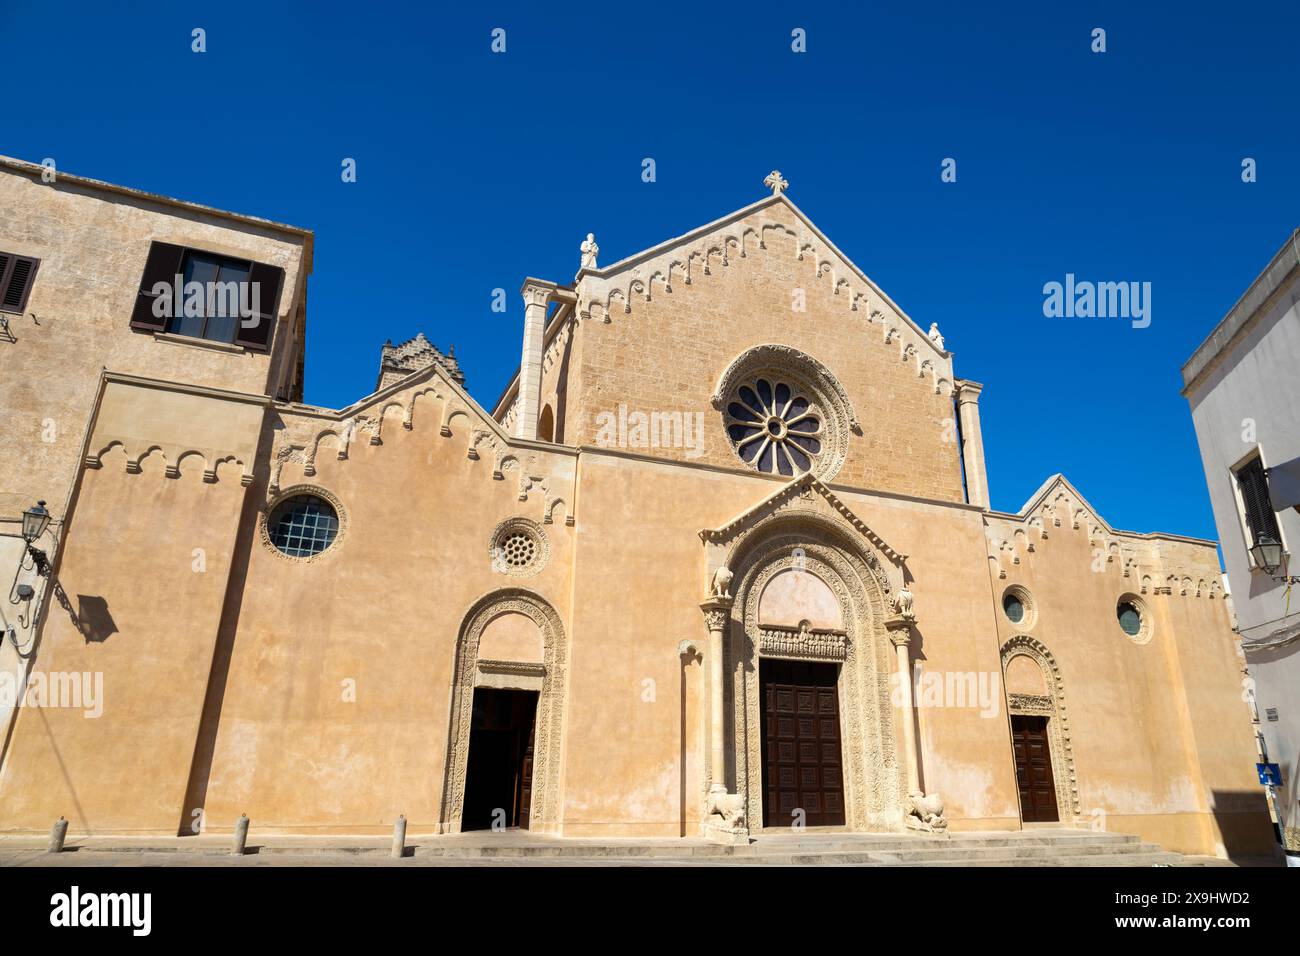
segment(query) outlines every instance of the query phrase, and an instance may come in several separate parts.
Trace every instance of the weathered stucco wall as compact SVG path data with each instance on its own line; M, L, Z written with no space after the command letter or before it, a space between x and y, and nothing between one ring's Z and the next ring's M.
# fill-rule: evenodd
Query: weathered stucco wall
M101 369L265 395L278 380L279 363L289 351L291 322L302 296L305 236L239 222L216 214L185 210L139 194L105 191L63 177L49 183L4 165L0 169L0 251L41 259L24 316L9 316L14 342L0 343L6 371L0 378L0 430L21 454L0 457L0 513L17 513L40 497L58 514L75 475L77 456L86 431ZM150 244L156 240L266 263L285 269L274 345L269 353L211 346L205 342L132 331L129 326Z

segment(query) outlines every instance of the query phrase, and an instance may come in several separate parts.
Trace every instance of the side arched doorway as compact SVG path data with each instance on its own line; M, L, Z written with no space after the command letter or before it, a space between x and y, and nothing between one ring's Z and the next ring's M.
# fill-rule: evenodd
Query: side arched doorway
M1022 821L1026 823L1073 823L1080 814L1078 779L1074 764L1069 720L1061 671L1054 657L1043 643L1027 635L1019 635L1007 641L1001 649L1001 661Z
M466 615L457 641L440 819L440 831L517 827L545 833L558 831L559 782L567 644L561 620L550 604L534 593L520 588L505 588L482 597Z

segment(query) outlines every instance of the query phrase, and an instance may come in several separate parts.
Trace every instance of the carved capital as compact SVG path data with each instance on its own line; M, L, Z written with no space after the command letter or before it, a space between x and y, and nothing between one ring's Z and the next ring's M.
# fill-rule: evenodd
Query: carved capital
M554 292L556 287L554 283L529 277L524 282L520 290L525 302L525 308L545 308L550 295Z
M735 598L714 596L701 603L700 607L705 616L706 624L710 632L720 632L725 629Z
M982 390L983 384L967 380L959 380L957 383L957 396L959 404L969 403L970 404L977 404Z
M896 647L909 645L912 637L912 626L914 621L899 616L888 619L884 622L892 644Z

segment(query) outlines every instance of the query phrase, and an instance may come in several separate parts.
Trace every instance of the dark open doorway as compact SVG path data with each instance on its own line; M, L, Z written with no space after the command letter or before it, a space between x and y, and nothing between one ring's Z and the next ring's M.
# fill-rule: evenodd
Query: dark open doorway
M490 829L494 826L528 829L531 800L534 745L534 726L538 693L534 691L475 688L464 804L461 825L462 831Z

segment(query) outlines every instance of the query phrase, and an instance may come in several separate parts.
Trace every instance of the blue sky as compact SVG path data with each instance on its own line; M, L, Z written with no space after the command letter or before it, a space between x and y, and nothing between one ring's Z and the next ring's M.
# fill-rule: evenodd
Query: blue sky
M793 200L924 328L938 320L960 376L986 383L981 405L993 506L1016 511L1048 474L1061 470L1115 527L1216 536L1179 368L1300 222L1300 133L1293 94L1300 7L1290 4L670 4L471 4L450 12L433 3L49 3L2 0L0 48L6 76L30 81L0 122L0 151L77 173L315 229L316 259L309 290L307 401L339 408L373 389L381 344L423 331L442 348L454 342L474 397L491 407L519 361L522 277L572 278L582 236L594 230L607 264L761 198L765 173L781 168ZM1086 280L1151 282L1151 326L1136 330L1126 319L1044 318L1042 286L1069 273ZM1107 29L1107 53L1090 52L1092 28ZM489 310L495 287L509 291L508 313ZM940 182L943 158L957 159L957 183ZM207 30L207 53L191 53L192 28ZM342 158L357 159L357 183L341 182ZM506 29L506 54L489 51L493 28ZM1257 160L1258 182L1240 181L1244 157ZM793 28L807 30L807 53L791 52ZM657 182L641 181L644 157L656 159Z

